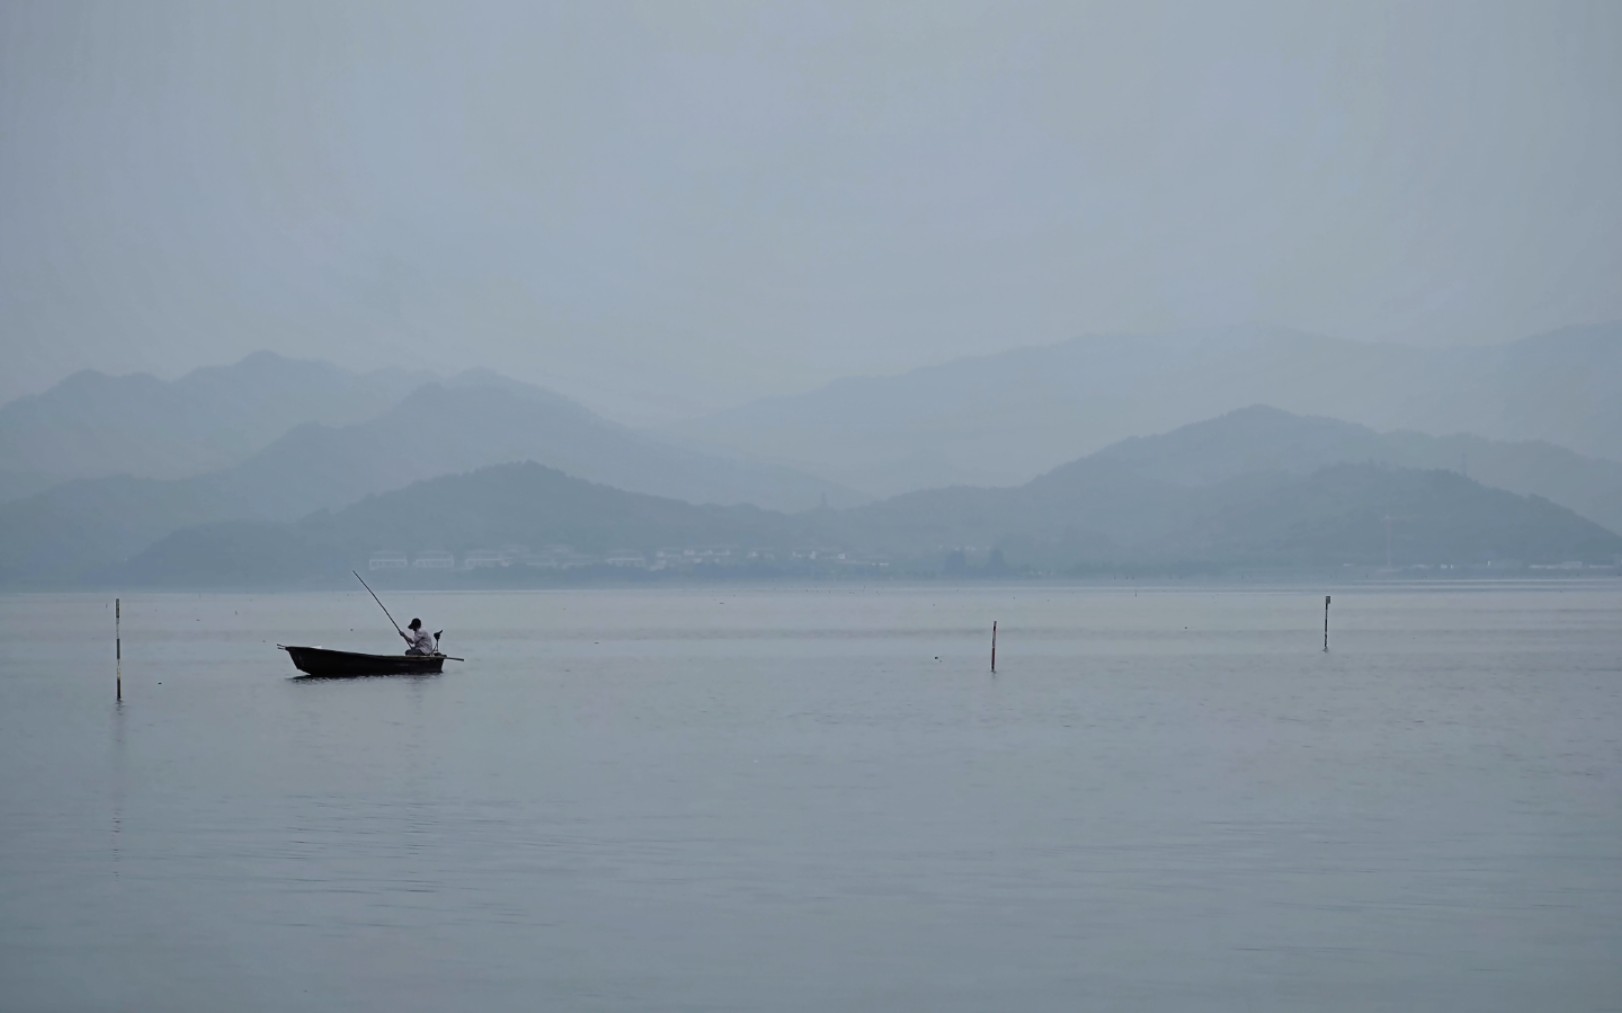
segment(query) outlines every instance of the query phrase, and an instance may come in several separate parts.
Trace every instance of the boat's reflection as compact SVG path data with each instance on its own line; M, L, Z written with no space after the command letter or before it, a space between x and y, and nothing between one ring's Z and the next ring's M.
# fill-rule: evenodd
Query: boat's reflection
M443 677L444 672L413 672L385 673L361 673L341 675L317 675L301 674L289 677L290 682L303 684L318 683L343 683L368 680L381 680L426 681Z

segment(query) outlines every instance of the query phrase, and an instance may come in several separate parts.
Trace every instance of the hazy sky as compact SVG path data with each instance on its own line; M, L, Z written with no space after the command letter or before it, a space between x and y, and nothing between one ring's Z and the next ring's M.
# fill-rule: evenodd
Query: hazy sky
M0 6L0 338L7 353L0 400L42 389L78 367L174 374L265 348L357 366L492 367L641 419L806 387L840 375L883 371L1100 330L1158 330L1255 319L1350 337L1434 343L1503 341L1560 325L1622 316L1622 2L1568 3L910 3L87 3L10 0Z

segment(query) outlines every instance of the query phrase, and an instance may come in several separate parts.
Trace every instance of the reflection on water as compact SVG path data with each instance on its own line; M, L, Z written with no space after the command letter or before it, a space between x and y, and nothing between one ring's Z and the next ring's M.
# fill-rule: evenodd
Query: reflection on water
M341 683L356 680L380 679L413 681L438 679L445 673L439 672L414 672L412 673L362 673L350 675L320 675L296 674L290 677L294 684Z
M1322 590L980 588L642 591L397 596L452 637L467 662L444 674L325 679L300 677L274 643L292 640L366 652L386 643L364 595L151 596L124 600L124 705L114 706L102 601L76 596L0 597L0 1006L9 1009L1078 1009L1609 1009L1622 991L1615 955L1622 924L1622 588L1579 585L1335 589L1331 654L1322 654ZM997 678L987 672L991 621L999 622Z

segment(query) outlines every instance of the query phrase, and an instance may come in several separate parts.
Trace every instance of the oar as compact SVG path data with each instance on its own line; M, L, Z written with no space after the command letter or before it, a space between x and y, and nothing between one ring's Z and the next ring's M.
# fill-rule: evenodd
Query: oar
M352 570L352 572L367 590L382 609L396 630L404 637L405 635L381 601L363 579L359 577L358 572Z

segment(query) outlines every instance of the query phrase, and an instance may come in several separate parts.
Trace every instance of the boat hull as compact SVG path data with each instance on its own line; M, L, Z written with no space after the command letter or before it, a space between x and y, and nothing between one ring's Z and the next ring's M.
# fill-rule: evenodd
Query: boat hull
M379 675L424 674L441 673L446 659L443 655L379 655L340 651L312 647L277 645L287 652L298 670L308 675L331 678Z

